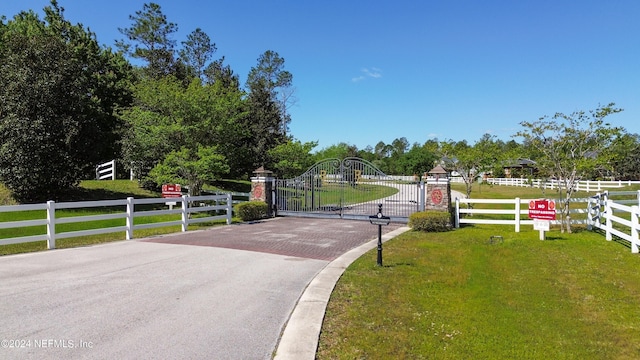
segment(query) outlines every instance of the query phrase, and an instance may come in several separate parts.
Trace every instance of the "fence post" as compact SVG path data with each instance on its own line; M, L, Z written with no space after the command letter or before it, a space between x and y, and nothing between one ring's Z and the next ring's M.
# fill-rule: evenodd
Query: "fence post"
M521 205L520 199L521 198L517 197L515 199L515 232L520 232L520 203Z
M188 214L189 216L188 209L188 199L189 195L183 195L182 198L181 203L182 201L181 207L182 213L181 211L182 232L186 232L188 229Z
M589 198L587 198L587 217L586 222L587 226L587 230L592 230L592 222L593 224L592 217L592 202L593 198L591 197Z
M595 202L595 197L599 197L599 193L594 196L587 198L587 221L586 219L587 225L587 230L592 230L594 222L593 220L594 210L594 206L591 204Z
M47 204L47 249L55 249L55 244L56 246L55 239L55 201L47 201L46 206Z
M610 205L610 203L608 197L606 197L605 200L605 208L606 226L605 230L606 238L607 242L612 240L612 232L611 234L612 226L612 222L611 217L613 214L613 210Z
M232 195L233 194L229 193L227 195L226 193L227 199L227 216L226 221L227 225L230 225L232 222L233 204Z
M133 239L134 217L134 198L132 197L127 197L126 214L126 232L125 236L126 240L130 240Z
M458 228L460 227L460 201L458 197L456 197L455 202L456 202L455 209L455 227Z
M632 206L631 219L632 224L631 229L631 236L632 238L631 243L631 247L632 253L640 253L639 246L639 241L640 243L638 232L639 234L640 228L638 218L640 214L639 206Z
M425 188L425 184L424 179L422 179L419 184L419 206L418 210L421 211L425 211L426 205Z

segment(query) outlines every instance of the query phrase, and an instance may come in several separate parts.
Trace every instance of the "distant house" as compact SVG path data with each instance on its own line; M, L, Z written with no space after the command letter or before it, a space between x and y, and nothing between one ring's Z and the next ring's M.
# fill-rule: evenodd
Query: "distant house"
M503 166L506 179L507 178L518 177L523 177L532 176L537 173L537 169L536 162L532 160L520 158Z

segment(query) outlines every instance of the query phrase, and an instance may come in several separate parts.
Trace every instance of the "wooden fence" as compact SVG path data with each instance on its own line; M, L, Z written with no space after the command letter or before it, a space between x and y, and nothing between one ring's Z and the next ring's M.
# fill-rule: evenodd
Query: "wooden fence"
M135 199L131 197L120 200L87 201L75 202L60 202L48 201L47 203L22 205L0 206L0 212L20 212L38 210L45 210L45 216L39 219L0 222L0 229L9 229L46 225L46 230L43 234L0 239L0 245L5 245L46 240L48 249L54 249L56 239L68 238L109 233L124 232L127 240L132 239L134 230L179 225L184 233L190 224L220 220L226 220L227 224L231 224L233 202L231 193L223 195L193 196L184 196L176 198L163 198ZM125 219L125 225L56 233L56 225L63 224L108 220ZM56 217L56 211L64 209L81 209L104 208L107 207L117 209L107 214L64 217ZM136 218L171 214L181 214L180 220L138 224L134 223ZM136 210L136 205L148 205L151 204L175 204L180 207L158 210ZM225 213L221 215L194 217L190 215L205 212Z

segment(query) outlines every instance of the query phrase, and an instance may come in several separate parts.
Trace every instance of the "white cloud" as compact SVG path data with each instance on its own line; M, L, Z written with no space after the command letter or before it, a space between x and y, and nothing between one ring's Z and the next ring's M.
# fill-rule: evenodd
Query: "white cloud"
M352 82L358 82L366 79L367 78L381 78L382 76L382 70L378 68L374 67L370 67L372 68L365 68L361 69L361 71L362 75L352 78Z
M367 76L375 78L379 78L382 77L382 71L379 69L374 67L370 69L366 68L365 68L362 70Z

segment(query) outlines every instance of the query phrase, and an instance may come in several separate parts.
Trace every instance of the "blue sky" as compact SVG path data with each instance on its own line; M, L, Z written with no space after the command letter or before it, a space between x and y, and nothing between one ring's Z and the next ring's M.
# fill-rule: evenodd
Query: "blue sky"
M179 31L174 37L178 44L197 27L202 28L218 46L216 57L223 56L242 81L264 51L273 49L285 59L285 69L291 72L298 101L290 110L292 116L291 135L302 141L320 141L317 150L343 141L363 148L380 142L391 143L395 138L406 137L410 143L424 143L427 139L477 141L486 132L506 141L521 128L520 121L536 121L540 116L591 109L613 102L625 111L608 118L612 125L624 127L630 134L640 132L640 0L531 0L492 0L386 1L326 0L320 1L278 0L158 1L169 21L178 24ZM132 25L127 16L141 9L145 1L131 0L59 0L69 21L87 26L95 33L100 43L110 46L123 37L117 29ZM40 12L49 0L0 0L0 13L10 18L21 10L32 9Z

